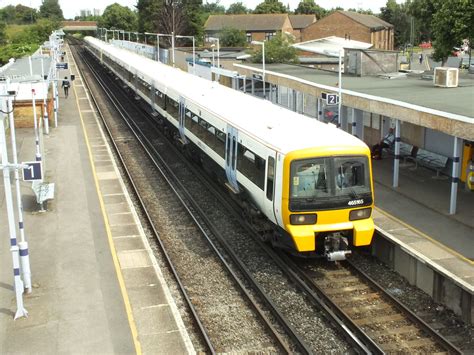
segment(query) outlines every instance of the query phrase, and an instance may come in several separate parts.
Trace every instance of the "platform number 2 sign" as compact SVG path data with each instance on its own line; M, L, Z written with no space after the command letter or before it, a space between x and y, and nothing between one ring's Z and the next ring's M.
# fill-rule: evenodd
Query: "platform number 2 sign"
M338 104L338 95L336 94L327 94L326 99L327 106L328 105L334 105Z

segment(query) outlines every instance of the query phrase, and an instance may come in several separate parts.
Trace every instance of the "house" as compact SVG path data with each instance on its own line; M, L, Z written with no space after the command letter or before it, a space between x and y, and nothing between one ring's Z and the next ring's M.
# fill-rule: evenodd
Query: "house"
M308 26L316 22L316 17L313 13L313 15L289 15L290 21L292 25L293 29L293 33L295 37L295 42L300 42L301 40L301 31Z
M314 15L298 15L278 14L241 14L239 15L210 15L205 24L205 41L208 42L208 38L214 37L225 28L235 28L245 32L247 36L247 42L249 43L254 40L260 41L269 40L278 33L285 33L293 35L296 39L300 38L301 29L317 20Z
M333 36L341 37L346 39L350 39L362 42L371 43L374 49L390 50L394 50L394 26L375 16L346 11L339 10L311 24L303 29L301 33L301 40L306 41Z

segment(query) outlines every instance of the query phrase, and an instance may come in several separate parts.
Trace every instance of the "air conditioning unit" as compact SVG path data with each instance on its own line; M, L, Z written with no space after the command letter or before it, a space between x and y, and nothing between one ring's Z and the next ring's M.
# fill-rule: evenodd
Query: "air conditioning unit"
M459 72L458 68L438 67L436 67L434 71L434 85L440 87L456 87L458 86L458 82Z

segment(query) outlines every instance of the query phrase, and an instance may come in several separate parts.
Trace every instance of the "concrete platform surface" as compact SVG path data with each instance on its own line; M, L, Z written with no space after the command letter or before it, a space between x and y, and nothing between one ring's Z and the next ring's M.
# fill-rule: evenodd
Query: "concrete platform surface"
M55 183L56 197L47 204L47 212L40 213L29 183L21 182L24 209L25 229L29 247L33 286L33 293L24 295L24 303L30 317L13 320L16 304L13 288L13 274L5 203L3 179L0 183L0 310L0 353L193 353L194 349L157 264L99 125L87 92L68 48L66 48L70 71L77 76L67 100L60 92L59 125L42 139L46 181ZM34 160L34 135L32 129L17 130L19 161ZM61 71L60 77L68 76L69 71Z

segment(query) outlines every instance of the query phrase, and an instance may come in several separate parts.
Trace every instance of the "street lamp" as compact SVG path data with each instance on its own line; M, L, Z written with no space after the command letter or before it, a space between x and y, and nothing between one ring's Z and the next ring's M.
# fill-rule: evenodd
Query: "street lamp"
M256 45L261 45L262 47L262 60L263 68L262 72L263 88L263 93L264 99L266 98L265 77L265 41L252 41L251 44Z
M217 44L217 66L219 69L220 71L220 41L218 37L209 37L208 40L212 42L216 42ZM217 79L219 82L220 76L219 71L217 74Z
M176 38L188 38L192 39L193 47L193 74L195 74L195 63L196 65L195 58L195 37L193 36L180 35L176 35Z

